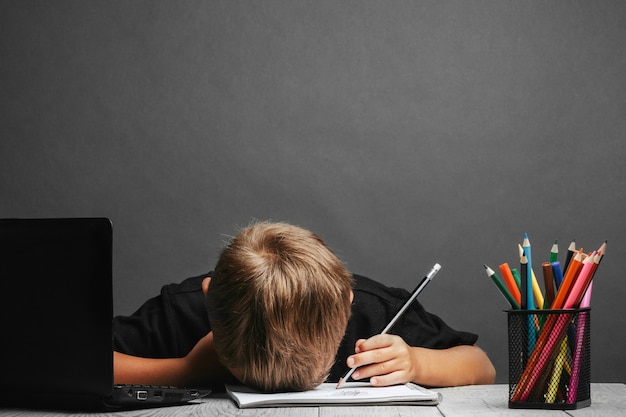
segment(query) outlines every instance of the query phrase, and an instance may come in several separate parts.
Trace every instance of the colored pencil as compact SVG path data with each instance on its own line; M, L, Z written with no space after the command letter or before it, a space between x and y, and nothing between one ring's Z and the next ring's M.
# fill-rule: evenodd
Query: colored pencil
M530 354L534 349L536 337L536 326L538 329L539 324L536 320L536 316L533 314L529 314L527 318L528 326L527 336L528 346L528 354ZM520 306L522 310L531 310L530 306L533 298L532 289L532 285L530 288L526 285L522 285L521 292L521 301ZM528 270L527 258L524 252L521 257L520 262L520 273L523 281L524 277L528 277L527 268Z
M527 309L532 310L536 308L533 293L532 264L532 260L531 249L530 241L527 233L525 233L522 245L527 262L527 271L526 275L522 273L521 274L523 282L525 282L527 294Z
M521 279L520 274L517 268L511 268L511 272L513 276L515 282L519 291L520 287L521 289Z
M484 265L485 270L487 275L491 278L505 298L509 303L513 309L520 309L520 305L516 301L509 291L504 283L490 267L486 265Z
M567 252L566 259L562 267L563 270L567 270L568 267L571 260L577 252L576 248L575 239L573 239L568 247Z
M558 253L559 251L558 246L558 242L556 238L551 248L549 262L554 262L558 260Z
M555 402L564 366L568 348L567 343L567 336L561 343L559 349L552 372L550 380L547 391L545 402L548 403L553 403Z
M592 280L589 285L581 302L580 307L582 308L586 308L590 307L591 297L592 294L593 280Z
M600 256L600 260L598 262L599 265L606 252L607 242L606 240L600 247L597 251L597 252Z
M520 275L522 280L522 284L520 288L521 298L520 307L524 310L529 310L529 299L532 298L532 286L529 287L527 284L528 276L527 272L528 268L528 260L525 254L523 254L520 259Z
M555 296L562 283L563 277L563 276L560 264L561 263L557 261L552 263L551 264L552 268L552 272L554 280L555 290Z
M549 308L553 301L555 293L554 280L552 272L552 266L550 262L543 262L542 267L544 282L544 287L546 291L546 297L543 306L544 309Z
M521 306L521 296L520 291L517 286L514 279L510 268L507 262L499 265L499 269L502 275L504 281L511 294L517 303L517 304Z
M596 259L595 252L584 260L579 272L574 282L573 282L566 300L563 305L563 308L568 309L575 308L579 306L584 296L585 292L593 277L593 273L595 272Z
M562 309L572 286L582 264L582 248L577 253L571 260L567 269L567 271L559 288L551 307L553 309Z
M543 308L544 302L544 298L538 283L538 281L534 272L535 271L531 271L532 287L535 304L536 308L540 309Z
M544 304L544 298L537 280L534 270L530 270L532 290L532 294L534 298L533 300L535 307L541 309ZM525 249L520 245L518 243L518 247L520 258L525 253Z
M584 347L584 339L587 323L588 312L582 312L579 316L575 347L572 362L572 374L569 383L567 401L568 404L574 404L576 401L582 362L582 358ZM590 283L580 304L580 308L585 308L590 307L590 303L592 291L592 286L593 282Z

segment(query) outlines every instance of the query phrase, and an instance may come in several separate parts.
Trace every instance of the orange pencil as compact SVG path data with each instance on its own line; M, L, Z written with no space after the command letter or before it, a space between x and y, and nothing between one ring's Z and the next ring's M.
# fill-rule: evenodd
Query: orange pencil
M582 247L571 260L568 267L562 283L558 291L552 304L552 309L562 309L569 293L569 292L582 265L583 253L582 254Z
M521 294L519 288L518 288L508 263L504 263L498 266L501 272L505 283L510 293L518 304L521 305Z

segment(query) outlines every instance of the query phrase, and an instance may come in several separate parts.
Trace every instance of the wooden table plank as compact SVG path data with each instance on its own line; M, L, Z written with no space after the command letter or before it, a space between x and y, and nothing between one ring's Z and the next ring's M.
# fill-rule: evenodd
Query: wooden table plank
M423 406L419 405L413 406L388 406L375 405L371 406L356 406L334 407L319 407L319 417L333 417L337 416L348 417L385 417L389 416L406 417L412 416L429 417L442 417L442 415L436 406Z
M626 384L602 384L601 389L595 384L591 384L591 396L592 402L591 406L583 409L567 411L570 416L609 416L614 417L622 416L626 417Z
M443 396L443 400L438 407L443 416L458 416L462 417L471 416L491 417L492 416L505 417L509 416L550 417L556 417L563 415L560 411L548 410L521 410L508 408L508 385L493 385L489 386L473 386L439 389Z
M0 409L0 417L62 417L70 415L74 417L111 417L115 416L132 417L174 417L249 416L284 417L297 415L299 417L327 417L342 416L365 417L397 416L444 417L468 416L477 417L505 416L556 417L560 416L583 417L609 416L626 417L626 384L592 384L591 388L592 406L576 410L552 410L508 409L508 385L473 386L437 389L443 396L442 402L437 406L358 406L240 409L223 393L201 401L197 404L181 406L107 413L65 413L60 411L7 409Z
M444 416L457 416L461 417L470 416L488 417L493 416L519 416L542 417L569 416L626 416L626 384L592 384L591 391L592 405L578 410L547 410L525 409L508 409L508 385L474 386L439 389L445 399L439 404L438 408Z

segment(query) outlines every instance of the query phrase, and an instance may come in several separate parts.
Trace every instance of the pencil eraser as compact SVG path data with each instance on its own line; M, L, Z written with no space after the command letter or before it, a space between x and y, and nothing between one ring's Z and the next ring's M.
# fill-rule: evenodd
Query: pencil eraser
M433 266L433 268L434 270L439 271L441 269L441 265L437 263Z

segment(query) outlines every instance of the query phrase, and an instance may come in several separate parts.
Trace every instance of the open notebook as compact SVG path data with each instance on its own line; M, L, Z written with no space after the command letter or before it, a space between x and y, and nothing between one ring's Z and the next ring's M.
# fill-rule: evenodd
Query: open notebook
M347 382L341 388L336 389L336 383L324 383L312 390L301 392L271 393L267 394L257 392L245 386L226 385L226 389L231 398L237 403L240 408L313 406L370 405L437 405L441 400L441 394L411 383L385 387L375 387L366 382Z
M0 405L72 409L94 408L143 407L184 402L202 397L210 391L186 388L129 386L113 385L112 320L112 228L110 220L103 218L74 218L70 219L0 219L0 281L2 297L0 308L3 341L0 345L0 356L3 362L0 374Z

